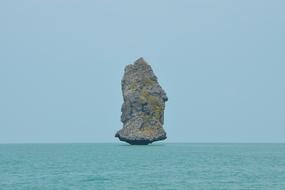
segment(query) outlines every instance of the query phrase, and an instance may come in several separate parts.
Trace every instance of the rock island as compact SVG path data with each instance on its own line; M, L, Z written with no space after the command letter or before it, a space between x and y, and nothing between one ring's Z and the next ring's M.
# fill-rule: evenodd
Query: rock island
M132 64L126 66L124 71L124 75L122 81L121 81L123 98L124 102L123 102L121 110L122 114L121 116L121 120L123 124L123 128L118 131L115 135L119 140L124 141L130 144L139 145L145 145L151 143L155 141L163 140L167 138L165 130L163 128L165 103L168 99L167 95L158 82L158 80L153 71L151 67L143 58L140 58Z

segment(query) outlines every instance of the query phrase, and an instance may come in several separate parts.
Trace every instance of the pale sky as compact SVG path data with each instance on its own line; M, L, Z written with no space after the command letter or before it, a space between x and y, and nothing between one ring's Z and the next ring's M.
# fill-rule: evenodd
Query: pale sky
M165 120L165 128L168 138L165 142L285 142L285 15L285 1L277 0L268 1L260 0L181 0L175 1L159 0L129 1L106 0L102 1L56 0L13 0L0 2L0 143L67 142L120 142L113 136L122 126L120 119L122 99L120 83L125 66L142 57L150 63L169 99L166 105Z

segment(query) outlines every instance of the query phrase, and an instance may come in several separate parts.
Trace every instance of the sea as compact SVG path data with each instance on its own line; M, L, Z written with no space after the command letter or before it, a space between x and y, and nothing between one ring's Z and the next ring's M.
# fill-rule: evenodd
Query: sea
M160 143L148 145L131 145L120 143L93 143L89 144L0 144L0 190L128 190L241 190L285 190L285 144L228 144L216 143L212 144L202 143Z

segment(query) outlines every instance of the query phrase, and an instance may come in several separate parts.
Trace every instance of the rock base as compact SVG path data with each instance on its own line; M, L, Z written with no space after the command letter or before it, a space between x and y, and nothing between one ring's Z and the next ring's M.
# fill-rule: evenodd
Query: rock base
M141 139L143 140L136 140L138 139L132 140L127 138L121 137L117 132L115 136L116 137L118 137L120 141L123 141L129 143L131 145L147 145L152 143L156 141L165 140L167 138L166 135L156 139L150 140Z

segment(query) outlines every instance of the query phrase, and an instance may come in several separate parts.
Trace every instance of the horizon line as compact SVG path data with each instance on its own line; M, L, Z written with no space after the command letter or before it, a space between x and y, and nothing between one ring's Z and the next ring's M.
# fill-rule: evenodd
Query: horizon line
M176 142L175 141L173 142L155 142L150 144L150 145L153 144L285 144L285 142L178 142L180 141ZM4 142L2 143L1 141L0 145L17 144L127 144L129 143L121 142Z

